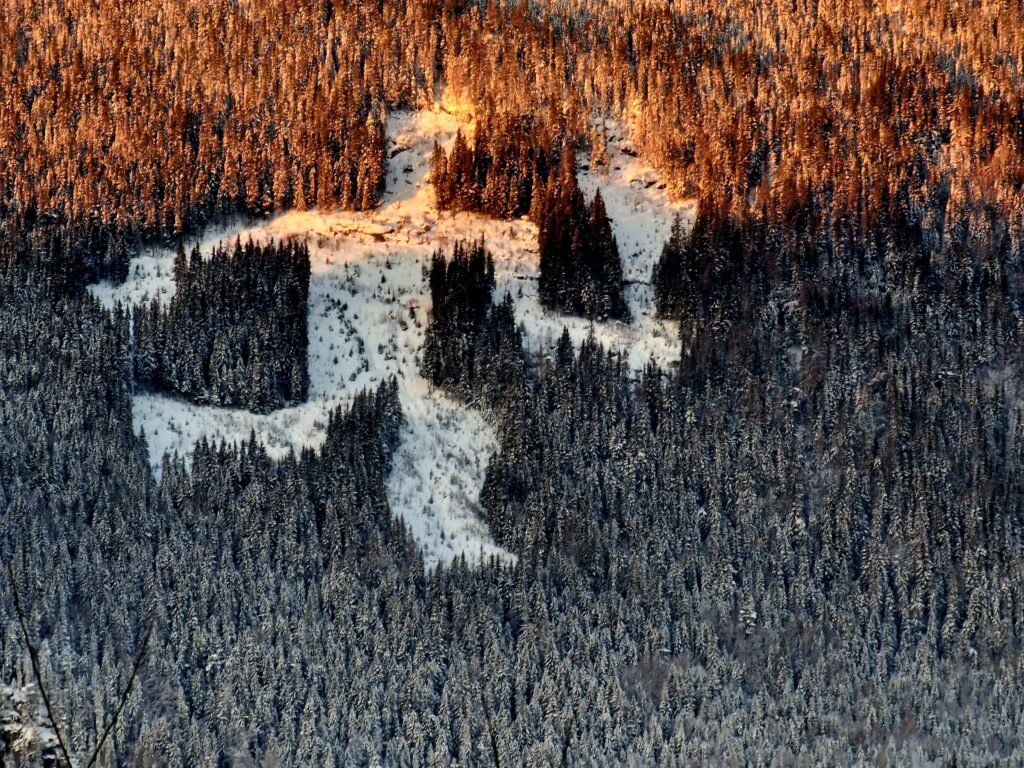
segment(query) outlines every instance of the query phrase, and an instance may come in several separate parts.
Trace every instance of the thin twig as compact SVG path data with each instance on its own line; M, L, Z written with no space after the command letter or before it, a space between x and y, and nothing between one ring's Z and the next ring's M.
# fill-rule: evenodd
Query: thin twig
M13 592L15 606L25 643L28 648L32 667L35 678L47 710L47 716L55 734L62 754L68 768L72 768L73 764L59 727L40 672L37 650L31 641L28 630L27 623L15 577L12 562L7 561L7 571Z
M86 768L92 768L99 756L102 748L111 731L117 722L124 707L131 688L144 661L156 618L151 618L140 648L136 656L133 668L114 714L108 723L88 763Z

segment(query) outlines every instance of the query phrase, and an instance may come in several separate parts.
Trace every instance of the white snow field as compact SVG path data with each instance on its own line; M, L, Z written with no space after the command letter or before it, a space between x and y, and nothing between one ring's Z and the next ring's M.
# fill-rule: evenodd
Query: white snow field
M631 364L639 369L651 359L664 365L679 358L675 325L654 319L649 278L676 211L692 216L693 206L672 203L659 188L652 171L622 149L614 136L609 142L610 167L603 177L581 169L579 183L588 197L600 186L623 257L633 324L599 323L554 315L541 308L537 298L537 239L534 225L526 221L499 221L473 214L437 212L427 176L433 142L449 145L461 123L453 114L439 110L395 113L389 120L391 149L385 198L377 212L291 212L254 224L243 223L207 231L199 242L204 253L223 238L305 238L312 258L309 322L309 395L308 402L267 415L191 404L168 396L140 393L134 397L133 419L148 440L151 464L158 473L165 451L187 456L200 436L231 442L246 439L253 430L273 457L323 441L328 411L391 376L397 376L407 425L388 483L389 503L421 544L428 567L463 555L472 563L494 556L511 559L515 556L495 544L479 514L478 500L488 459L497 447L495 433L480 414L431 389L418 372L418 356L430 306L425 270L435 249L448 249L456 240L484 238L495 259L498 298L510 291L529 351L546 355L565 326L577 345L591 333L605 345L628 352ZM154 249L132 261L127 281L121 285L97 284L91 291L107 305L173 295L173 250Z

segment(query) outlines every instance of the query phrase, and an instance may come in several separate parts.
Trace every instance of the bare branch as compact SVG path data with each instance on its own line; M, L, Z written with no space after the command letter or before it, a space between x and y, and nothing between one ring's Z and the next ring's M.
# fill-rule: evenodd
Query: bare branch
M86 767L90 768L96 763L105 742L120 716L134 682L147 654L148 646L156 619L151 617L147 630L135 659L133 668L122 694L118 705L111 719L108 723Z
M22 605L12 564L9 560L6 565L8 575L12 588L15 606L24 640L29 652L33 672L47 711L47 715L56 737L65 762L68 768L72 768L73 764L44 684L39 667L38 652L31 640L29 635L26 617Z

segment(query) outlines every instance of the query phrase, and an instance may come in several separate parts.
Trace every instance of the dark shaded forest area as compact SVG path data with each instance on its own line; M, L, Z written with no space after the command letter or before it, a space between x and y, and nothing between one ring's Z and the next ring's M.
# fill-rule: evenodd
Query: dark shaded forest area
M243 407L258 413L305 400L308 388L307 355L307 316L310 266L308 247L296 243L262 245L237 241L231 250L221 245L204 259L197 245L188 258L180 244L174 264L175 293L165 309L157 299L132 309L133 366L135 381L142 386L177 393L203 404Z
M149 621L155 626L146 661L98 761L104 765L479 765L1018 764L1024 757L1024 426L1019 369L1024 321L1024 5L1018 0L749 3L742 0L516 2L304 0L174 3L9 0L0 26L0 330L0 559L11 562L55 715L74 758L87 755L112 717ZM653 278L657 311L679 322L680 365L632 372L622 352L562 338L548 356L526 356L511 303L494 294L493 270L483 243L438 252L428 270L433 309L420 364L429 381L485 415L500 439L480 497L483 521L516 561L424 568L422 552L389 507L384 486L404 421L395 381L358 395L332 415L323 446L272 460L258 443L196 446L190 463L167 455L156 477L130 413L135 380L206 401L264 410L303 398L308 254L290 244L180 261L178 297L166 306L105 310L84 288L95 279L123 280L140 244L169 243L227 217L306 207L372 209L383 194L388 110L447 101L471 106L485 132L434 161L440 203L503 218L527 214L539 225L545 304L560 312L626 320L620 259L600 198L587 203L575 185L574 153L600 166L606 138L594 119L614 117L675 193L698 199L694 228L675 227ZM0 580L0 764L64 765L35 690L10 584ZM259 296L281 311L248 317L242 304Z

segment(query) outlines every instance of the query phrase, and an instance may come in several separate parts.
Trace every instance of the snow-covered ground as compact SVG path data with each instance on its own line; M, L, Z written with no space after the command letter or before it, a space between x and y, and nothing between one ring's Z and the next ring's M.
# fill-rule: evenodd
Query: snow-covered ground
M13 748L16 764L23 764L17 761L17 755L24 759L38 756L44 752L56 752L58 745L56 734L48 722L47 712L35 685L20 686L0 684L0 739L6 739Z
M637 369L652 359L664 365L679 358L675 327L654 317L648 278L677 209L692 215L692 208L672 203L659 188L651 170L610 140L607 176L581 170L579 182L588 196L601 187L623 257L634 323L595 323L554 315L541 308L537 297L537 239L534 225L526 221L499 221L472 214L438 213L427 177L433 143L450 144L460 124L449 112L436 110L393 114L388 124L392 146L385 199L374 213L291 212L257 224L240 224L207 232L199 243L204 252L223 238L306 238L311 254L309 345L310 393L306 403L262 416L239 410L199 406L161 395L136 394L133 412L136 427L145 431L153 467L158 472L165 451L187 456L200 436L239 442L254 431L273 457L323 440L328 410L393 375L397 377L408 425L388 483L389 502L421 543L427 563L446 562L463 553L468 559L514 556L495 545L480 517L478 502L488 459L497 446L494 433L480 414L431 389L418 373L418 358L430 302L424 270L434 249L448 249L456 240L484 238L495 259L498 298L511 291L530 351L545 354L566 326L577 345L591 332L604 344L626 351ZM132 261L128 279L122 286L98 284L91 289L107 305L173 295L173 251L154 250Z

